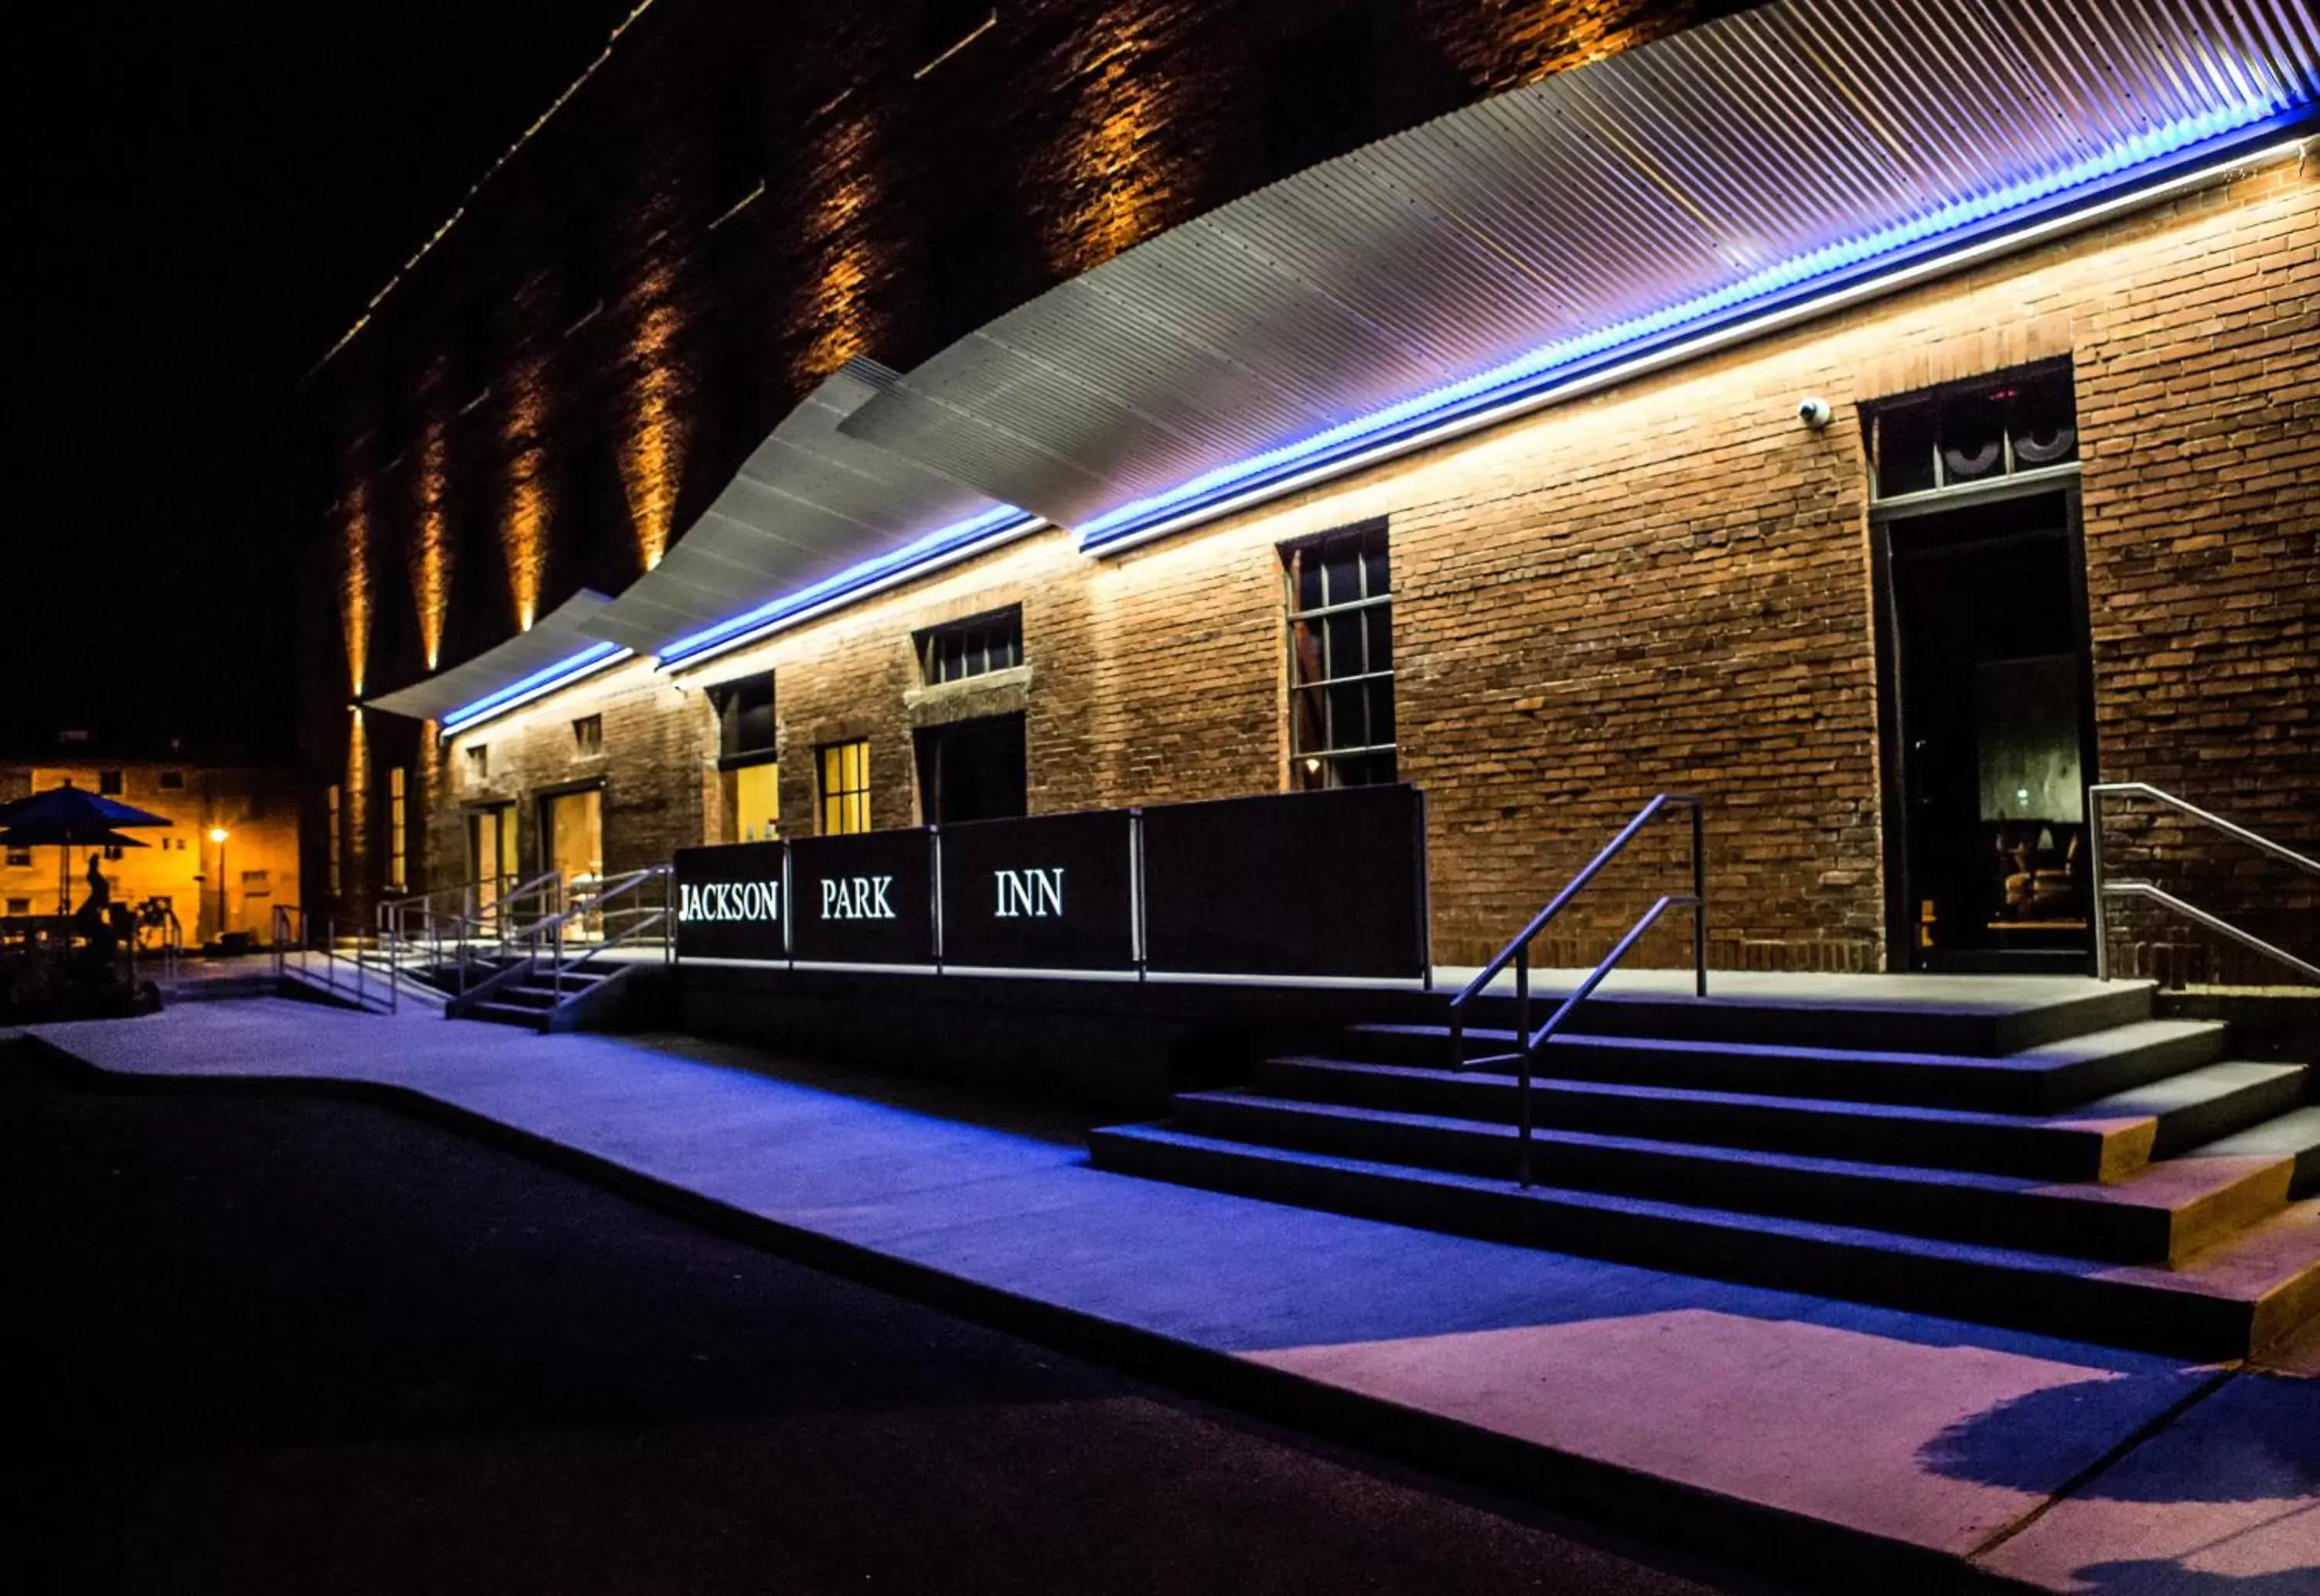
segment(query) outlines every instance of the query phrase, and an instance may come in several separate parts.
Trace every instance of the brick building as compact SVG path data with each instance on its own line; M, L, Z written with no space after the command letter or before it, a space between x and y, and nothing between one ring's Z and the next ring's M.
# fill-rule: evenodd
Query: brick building
M2230 6L2232 71L2179 70L2204 45L2139 14L2102 37L1956 40L1982 14L1933 0L1702 20L1715 6L1378 3L840 7L781 21L709 0L657 0L491 176L317 371L313 410L336 477L314 574L310 875L349 902L491 872L630 868L688 844L1400 778L1427 793L1436 954L1481 958L1654 791L1708 796L1715 962L1771 968L2065 967L2086 957L2088 781L2146 780L2292 843L2313 840L2320 400L2320 161L2310 141L2320 42L2309 9ZM2112 835L2123 864L2307 950L2320 904L2300 877L2137 810ZM1645 853L1545 952L1591 963L1668 857ZM2071 86L2106 75L2172 86L2120 105ZM2013 86L1978 96L1970 63L1996 50ZM1552 134L1569 166L1516 167Z

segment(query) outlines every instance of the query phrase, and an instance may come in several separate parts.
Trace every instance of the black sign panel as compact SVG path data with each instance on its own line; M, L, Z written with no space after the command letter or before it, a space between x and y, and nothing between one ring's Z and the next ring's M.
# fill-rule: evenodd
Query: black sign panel
M1147 964L1151 969L1191 973L1407 977L1423 975L1427 958L1425 921L1423 802L1415 786L1394 784L1152 807L1144 812L1144 884Z
M933 962L933 936L930 833L920 829L794 839L791 842L792 952L800 961L919 964Z
M1132 821L1126 812L1111 811L945 825L939 838L944 961L949 965L1025 968L1127 969L1134 966Z
M783 898L784 848L780 842L680 848L674 860L677 956L778 960L785 957L784 929L788 908Z

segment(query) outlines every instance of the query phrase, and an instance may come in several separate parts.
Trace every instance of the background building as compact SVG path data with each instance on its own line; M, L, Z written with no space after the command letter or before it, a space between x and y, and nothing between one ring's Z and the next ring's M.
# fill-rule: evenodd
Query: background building
M119 745L83 731L66 730L50 748L0 755L0 803L70 784L165 817L171 825L128 832L146 847L70 850L70 906L77 907L86 894L86 857L98 853L115 902L137 906L157 898L176 914L186 947L214 941L223 932L243 932L264 943L271 935L273 906L301 903L300 784L295 767L254 764L225 748ZM50 915L58 911L58 849L9 849L0 862L0 910L10 915ZM222 848L212 833L226 832Z

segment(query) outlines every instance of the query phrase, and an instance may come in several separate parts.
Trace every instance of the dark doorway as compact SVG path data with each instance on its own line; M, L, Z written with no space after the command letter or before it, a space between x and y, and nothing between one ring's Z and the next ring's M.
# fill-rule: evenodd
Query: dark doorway
M917 730L917 762L923 814L927 823L940 824L1023 816L1028 812L1024 720L1020 713L968 720Z
M1926 970L2083 970L2090 958L2085 785L2096 780L2083 569L2073 492L2062 489L1884 518L1876 526L1889 806L1888 860L1895 948L1907 950L1906 968Z

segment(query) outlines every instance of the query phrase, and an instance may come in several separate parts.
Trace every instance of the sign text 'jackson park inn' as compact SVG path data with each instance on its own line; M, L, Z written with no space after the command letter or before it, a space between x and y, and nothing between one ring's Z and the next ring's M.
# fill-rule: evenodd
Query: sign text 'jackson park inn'
M1413 786L1391 785L682 849L676 857L677 956L767 963L858 963L971 968L1417 977L1427 973L1422 795Z

